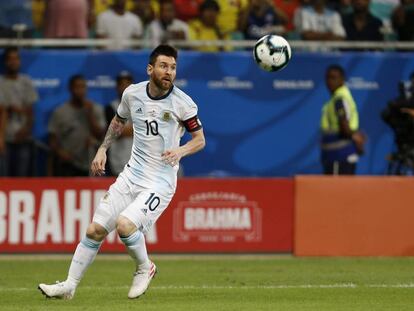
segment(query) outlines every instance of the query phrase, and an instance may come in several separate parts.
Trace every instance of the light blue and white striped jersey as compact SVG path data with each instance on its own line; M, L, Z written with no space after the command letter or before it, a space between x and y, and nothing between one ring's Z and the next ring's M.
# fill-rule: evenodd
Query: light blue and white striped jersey
M122 118L129 118L132 120L134 135L131 157L124 169L123 174L135 184L149 189L153 189L161 193L169 194L174 193L176 188L178 165L173 167L163 162L161 155L165 150L177 148L180 144L180 140L183 135L189 121L194 122L194 119L197 115L197 107L193 100L181 90L175 86L164 96L157 98L151 97L148 90L149 84L148 80L140 83L131 85L124 91L121 102L117 110L118 116ZM197 128L191 127L196 130L201 128L201 124L197 121L199 125Z

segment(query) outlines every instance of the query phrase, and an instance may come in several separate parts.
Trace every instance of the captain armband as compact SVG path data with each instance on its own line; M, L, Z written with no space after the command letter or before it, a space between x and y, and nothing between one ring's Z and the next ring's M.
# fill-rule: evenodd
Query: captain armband
M194 132L200 130L202 127L202 125L196 114L193 118L192 116L191 118L184 121L183 122L183 123L185 127L188 132Z

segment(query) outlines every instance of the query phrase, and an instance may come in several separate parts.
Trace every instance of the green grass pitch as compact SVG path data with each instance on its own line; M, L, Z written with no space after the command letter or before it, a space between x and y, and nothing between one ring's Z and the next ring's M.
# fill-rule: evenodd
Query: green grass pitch
M128 300L127 294L132 277L133 263L127 256L110 256L100 255L88 271L73 300L69 301L46 299L37 289L38 282L51 282L64 279L70 260L70 256L0 256L0 311L17 310L101 310L143 310L147 311L158 310L166 311L269 310L297 311L306 310L365 310L379 311L384 310L414 310L414 258L299 258L285 256L152 256L158 267L159 272L145 295L136 300Z

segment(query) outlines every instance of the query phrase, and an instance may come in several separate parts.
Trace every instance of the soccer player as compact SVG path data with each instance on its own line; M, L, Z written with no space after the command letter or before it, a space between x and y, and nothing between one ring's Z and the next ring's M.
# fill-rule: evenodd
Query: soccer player
M128 296L130 298L136 298L144 294L157 270L155 264L148 258L144 235L168 206L175 192L178 166L181 158L201 150L206 144L201 124L197 116L197 106L189 96L173 85L176 75L176 67L177 51L169 45L160 45L154 49L150 55L147 70L149 81L131 85L125 90L116 114L110 124L105 137L91 165L91 170L94 175L103 175L106 161L106 151L114 140L121 135L128 118L132 120L134 131L134 140L131 157L125 168L100 202L95 212L92 223L88 226L86 235L79 243L73 256L66 281L51 285L39 284L39 289L48 297L71 299L87 268L93 261L106 235L115 228L137 266ZM185 145L179 146L180 139L184 132L184 128L191 134L191 138Z

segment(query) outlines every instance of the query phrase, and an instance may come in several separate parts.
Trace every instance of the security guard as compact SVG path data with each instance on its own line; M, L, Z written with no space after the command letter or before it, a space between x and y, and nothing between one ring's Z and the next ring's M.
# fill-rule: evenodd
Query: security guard
M348 88L345 84L345 74L343 68L338 65L330 65L326 72L326 85L331 94L331 98L324 106L322 110L321 127L322 133L321 154L322 162L325 174L336 175L354 175L359 157L363 152L363 145L365 141L364 135L358 131L359 125L358 113L356 104Z

